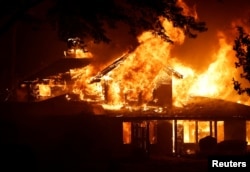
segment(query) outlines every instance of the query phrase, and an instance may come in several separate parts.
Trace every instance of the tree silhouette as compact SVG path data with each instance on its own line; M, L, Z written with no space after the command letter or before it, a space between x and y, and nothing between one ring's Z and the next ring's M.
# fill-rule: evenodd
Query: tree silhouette
M206 26L204 22L199 22L192 16L183 15L183 9L177 5L178 0L114 0L94 0L84 1L84 3L79 3L79 1L73 0L45 0L51 3L51 6L43 10L48 10L48 21L57 29L59 37L60 38L65 41L70 37L79 37L83 38L90 37L97 42L109 42L110 38L106 34L106 27L103 26L106 24L111 28L116 28L118 22L126 23L130 29L130 33L136 35L145 30L151 30L154 34L158 35L167 41L171 41L159 20L159 16L164 17L173 22L175 26L183 29L188 36L193 38L197 36L196 32L202 32L207 30ZM10 0L5 3L0 12L0 19L1 23L0 28L0 35L8 30L18 21L25 21L29 23L38 22L27 12L31 9L46 1L44 0L24 0L12 1Z
M178 6L178 0L96 0L83 1L85 3L79 3L79 1L73 0L9 0L0 7L0 36L8 31L12 31L12 43L11 72L13 76L9 78L14 78L16 58L16 46L15 31L16 33L18 23L36 24L48 22L54 26L60 39L64 41L68 41L68 38L77 37L84 39L89 39L93 40L97 43L102 42L108 43L111 39L106 35L109 28L117 29L120 22L124 23L130 28L130 33L136 36L146 30L151 31L156 35L169 42L172 42L162 24L159 18L159 16L166 18L173 23L175 27L182 28L186 35L192 38L196 37L198 32L203 32L207 30L205 22L197 21L192 15L184 15L184 9ZM43 9L47 15L47 20L40 20L39 17L33 14L37 7L43 3L49 4Z
M105 23L111 28L116 28L118 22L126 23L130 29L130 33L136 36L145 30L150 30L155 34L167 41L171 41L168 35L164 29L159 19L159 16L166 18L174 23L174 26L183 29L188 36L193 38L197 36L196 32L202 32L207 30L205 23L196 21L193 16L187 16L183 15L183 9L177 5L177 0L104 0L92 0L88 1L84 4L79 4L79 1L73 0L52 0L53 4L49 11L48 15L51 23L55 26L61 39L66 41L70 37L79 37L84 38L89 37L94 39L96 43L103 42L109 43L110 39L106 34Z
M238 28L237 26L238 34L238 35L235 40L233 50L235 50L236 54L236 56L238 60L235 64L236 68L242 67L243 71L240 75L240 77L249 82L250 82L250 35L245 32L243 28L239 26ZM250 88L248 87L243 87L241 83L233 78L234 89L240 94L247 93L250 97Z

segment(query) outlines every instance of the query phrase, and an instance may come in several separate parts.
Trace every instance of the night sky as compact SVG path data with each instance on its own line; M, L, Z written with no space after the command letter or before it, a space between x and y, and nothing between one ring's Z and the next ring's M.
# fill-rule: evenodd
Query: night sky
M189 0L187 4L196 5L199 19L207 23L208 31L200 34L196 39L187 38L184 43L184 44L177 47L173 50L173 56L179 56L183 62L195 68L202 70L202 66L206 66L211 60L211 54L216 48L218 44L217 33L218 30L228 31L232 29L231 23L235 20L240 19L250 19L250 4L249 0ZM15 71L17 79L21 79L35 72L56 60L63 57L63 51L66 50L66 43L59 41L56 33L49 24L45 23L31 25L23 23L18 23L16 34L16 57L17 59L15 67ZM114 30L109 32L112 42L107 45L102 43L98 45L90 44L89 49L97 60L107 63L111 59L118 56L132 44L136 44L136 39L130 35L127 34L127 30L125 26L121 25L118 30ZM1 79L2 81L1 88L5 86L8 81L11 65L12 45L12 33L11 30L0 36L1 57ZM45 2L29 12L42 19L43 21L47 4Z

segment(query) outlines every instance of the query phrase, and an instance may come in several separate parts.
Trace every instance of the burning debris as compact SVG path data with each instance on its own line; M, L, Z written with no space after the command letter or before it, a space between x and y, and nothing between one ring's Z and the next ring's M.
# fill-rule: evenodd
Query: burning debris
M180 79L183 79L183 75L178 72L172 68L168 66L164 68L165 71L166 69L166 71L171 73L172 74L176 77Z
M80 58L88 57L92 57L92 54L88 52L88 50L86 48L86 44L84 44L84 43L80 38L76 37L77 38L69 38L67 43L68 49L69 50L65 51L64 52L65 57Z
M53 63L34 74L26 78L19 86L17 90L17 99L23 101L38 101L43 100L54 97L71 92L71 86L75 79L71 77L70 70L75 69L80 69L87 65L91 63L91 53L85 54L86 50L84 50L85 46L82 41L78 38L70 38L68 41L68 49L65 53L65 57L57 60Z
M98 73L97 75L91 78L90 83L91 84L95 82L100 82L102 78L110 72L115 68L119 66L119 64L121 64L124 60L125 62L127 55L128 57L128 53L126 53L117 59L111 64Z

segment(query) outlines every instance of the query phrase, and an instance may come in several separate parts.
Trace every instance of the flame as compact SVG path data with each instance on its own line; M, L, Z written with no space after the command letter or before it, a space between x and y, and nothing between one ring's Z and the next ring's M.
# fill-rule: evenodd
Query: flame
M68 57L68 56L76 58L91 58L93 57L92 53L84 51L83 49L70 49L66 51L64 51L64 56Z
M227 43L223 34L219 39L220 46L219 51L215 54L216 60L208 66L207 70L197 78L197 81L192 86L190 90L189 91L190 94L195 94L204 96L213 97L225 96L227 95L226 91L228 90L227 87L231 85L231 79L235 74L237 72L233 65L234 64L231 64L229 60L228 55L232 50L232 46ZM226 69L225 66L229 66Z
M238 95L233 88L232 78L238 75L239 71L234 67L235 57L235 53L233 50L233 40L229 41L226 34L222 32L218 32L218 47L212 56L213 60L204 71L197 71L186 64L179 61L179 57L173 57L171 53L172 49L177 45L183 44L185 40L185 35L182 29L174 27L173 23L162 17L158 17L168 35L174 44L165 41L156 35L149 31L143 32L138 38L139 46L126 57L125 61L121 62L117 67L103 76L99 82L90 84L90 78L100 71L100 66L98 67L93 64L81 69L73 69L69 72L74 83L67 85L69 89L74 93L79 94L82 100L91 101L100 101L106 104L105 108L112 109L116 109L123 106L127 101L132 102L136 102L140 106L149 102L153 101L153 90L158 87L159 83L168 82L172 82L172 87L173 105L180 107L189 102L190 96L202 96L222 99L249 105L249 97L242 95ZM184 15L192 16L198 18L195 7L189 8L182 0L178 0L177 3L183 10ZM173 76L171 81L171 75L164 70L168 65L183 75L183 79L176 78ZM74 50L75 58L86 57L86 52L80 50Z
M43 97L47 97L51 96L51 89L49 85L43 84L38 84L39 94L39 95Z
M198 15L196 10L196 6L195 5L191 8L184 2L181 0L177 0L177 5L181 7L183 10L183 15L188 16L192 16L196 19L198 19Z
M213 55L214 61L209 65L205 71L200 73L178 61L177 58L171 58L170 55L172 45L163 41L159 38L155 37L149 32L144 32L138 39L141 45L132 53L129 56L125 63L124 63L112 72L109 77L114 78L116 86L110 86L116 88L121 80L123 85L119 84L127 94L130 94L131 98L137 99L139 93L142 93L143 99L145 101L149 101L152 97L152 90L155 86L155 79L161 77L166 77L161 71L164 66L171 64L176 70L184 75L184 79L180 80L180 79L173 78L173 104L176 106L182 106L188 102L190 96L202 96L223 99L236 102L240 102L247 105L250 99L243 96L239 96L233 89L232 78L237 75L237 70L234 65L234 59L233 44L232 42L228 42L226 37L222 32L218 32L219 49ZM166 20L162 20L172 39L179 44L183 43L185 38L182 32L172 26L171 22ZM122 96L118 97L119 93L113 89L112 89L111 93L116 102L122 102Z
M75 57L78 58L88 58L86 57L91 58L94 56L89 52L84 52L84 50L80 49L76 49L75 53Z
M181 62L178 57L172 57L171 52L174 46L183 44L185 40L185 35L182 29L174 27L173 23L162 17L158 17L168 35L175 45L166 42L149 31L143 32L138 38L139 46L125 58L127 59L110 72L102 77L101 81L90 85L90 79L100 70L93 64L81 69L71 69L70 73L73 83L66 86L74 93L80 95L81 100L90 101L101 101L103 109L116 110L120 110L126 103L126 101L137 102L136 107L126 106L130 110L140 106L143 112L151 108L146 103L152 101L153 91L159 83L167 82L172 75L163 70L166 66L170 66L183 75L183 79L172 77L172 84L173 106L181 107L189 102L190 96L202 96L227 100L243 104L250 105L250 98L244 95L238 95L233 88L232 78L238 75L239 71L235 67L235 53L233 50L233 41L229 41L227 36L224 32L219 31L217 36L219 45L217 49L212 56L213 60L204 71L200 72ZM195 134L196 126L195 121L178 121L178 125L184 130L184 142L189 143L195 143ZM123 139L125 144L131 143L131 122L123 122ZM191 9L181 0L177 0L178 5L184 9L182 14L198 18L195 7ZM210 134L210 127L208 122L198 122L199 130L199 139ZM68 54L73 54L75 58L92 57L92 53L87 53L77 48L76 50L69 50ZM39 84L39 90L40 96L51 96L51 92L50 85ZM224 140L223 129L224 123L220 120L217 127L218 133L218 141ZM152 143L155 142L154 136L152 136ZM239 25L237 21L231 25ZM158 109L159 113L164 110ZM250 125L248 122L248 130Z
M217 98L249 105L249 98L243 95L238 95L233 88L232 78L237 76L238 71L234 65L234 60L233 43L227 42L226 37L222 32L218 32L219 45L219 49L214 53L214 57L215 61L210 64L204 72L199 73L194 70L183 65L178 62L173 62L173 66L181 73L185 74L184 79L182 80L178 80L174 79L173 92L175 101L174 102L176 106L181 106L188 101L189 96L202 96L214 98Z
M170 52L172 45L162 40L154 35L150 32L145 32L140 36L138 37L138 41L140 44L127 58L125 62L120 65L119 67L114 69L109 75L115 82L109 84L111 89L112 89L110 97L117 102L124 102L124 96L131 100L135 100L140 97L144 102L150 101L152 98L152 91L156 86L156 81L159 75L166 75L166 73L162 72L163 68L168 65L168 59L170 56ZM165 19L161 18L161 20L165 28L169 34L170 38L176 42L181 43L183 42L185 37L183 33L180 29L173 27L172 23ZM116 88L121 87L118 89Z
M233 51L233 42L228 41L226 35L222 32L218 32L217 38L218 36L219 47L213 54L214 61L208 65L206 70L202 72L199 72L187 65L181 63L178 59L178 57L171 57L171 49L177 44L181 44L185 41L185 36L182 30L173 26L172 22L160 17L160 20L169 36L176 43L173 45L165 41L149 32L144 32L138 37L138 41L140 44L134 51L129 54L125 61L102 78L101 82L93 84L88 83L90 78L98 72L93 64L82 69L72 70L72 77L76 80L73 87L74 92L80 94L82 99L86 99L89 95L98 95L99 100L106 100L109 105L105 107L117 109L117 107L122 107L126 100L135 101L142 100L142 104L152 100L152 90L157 87L158 81L162 82L170 75L163 71L165 66L170 66L183 75L183 79L178 79L173 76L173 105L179 107L185 105L189 100L190 96L202 96L227 100L249 105L249 99L242 95L240 97L233 88L232 78L236 76L238 72L234 65L235 58L235 54ZM105 95L105 91L109 92Z
M131 122L123 122L123 143L126 144L130 144L131 142Z
M95 68L93 65L89 65L84 68L78 69L71 69L70 72L71 77L74 81L74 82L71 89L73 93L78 94L80 95L80 99L82 100L93 101L90 99L103 99L103 88L101 84L102 83L89 84L89 83L91 76L93 76L95 72Z

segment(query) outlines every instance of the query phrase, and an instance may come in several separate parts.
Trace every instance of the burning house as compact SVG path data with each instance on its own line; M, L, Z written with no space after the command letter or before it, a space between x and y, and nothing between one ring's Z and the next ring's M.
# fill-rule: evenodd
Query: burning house
M190 96L185 105L181 107L173 106L172 87L172 77L183 79L183 75L179 73L170 67L164 67L155 78L155 86L152 91L152 96L150 100L146 102L142 97L142 92L138 92L138 95L132 101L125 96L122 102L122 106L117 107L113 105L108 106L112 99L108 98L110 89L112 82L107 81L105 75L113 69L114 63L103 70L105 72L99 72L96 76L92 78L92 81L101 82L103 76L104 84L104 93L105 104L101 105L103 110L100 117L103 121L107 120L110 127L109 133L113 138L117 140L116 145L110 144L115 153L121 151L132 154L134 150L140 150L145 153L153 155L168 155L175 154L179 155L188 154L193 154L200 150L199 144L200 140L209 136L215 138L217 143L222 145L226 142L239 142L238 148L234 149L235 144L228 148L222 148L220 153L246 153L248 149L250 117L249 114L250 107L248 106L223 100L205 97ZM112 133L114 129L121 132ZM115 61L115 63L121 60L123 57ZM110 75L108 80L111 80Z
M98 142L100 147L104 146L113 154L118 156L132 153L136 150L152 154L191 154L199 150L199 141L206 136L212 136L219 143L226 140L239 140L250 143L250 120L248 99L238 99L228 87L232 84L231 80L236 72L234 67L230 67L231 63L228 57L232 48L221 34L219 38L219 49L216 53L215 59L203 73L198 73L171 57L172 44L168 43L149 32L143 32L138 38L139 45L135 50L126 52L109 64L105 64L100 70L91 61L79 39L69 39L69 50L64 53L66 57L22 82L18 91L19 99L24 102L31 101L32 105L26 103L22 104L27 106L26 110L16 110L19 108L9 108L13 111L34 114L61 115L84 114L88 113L93 115L104 138ZM173 41L177 44L182 44L185 38L184 33L167 20L162 20L164 26Z
M69 86L73 83L72 79L70 75L70 69L75 69L82 68L90 64L91 60L91 55L85 49L84 45L79 38L69 38L68 41L68 50L64 52L64 57L57 60L41 70L38 71L25 78L20 84L19 82L19 88L17 92L17 98L20 101L38 101L58 96L69 92ZM24 97L22 93L26 95Z
M26 89L28 97L32 98L22 100L37 102L33 106L33 110L29 106L29 112L33 113L39 109L41 105L56 103L58 108L62 114L83 113L91 113L94 117L107 140L99 142L115 156L128 155L138 151L153 155L192 154L199 151L199 141L208 136L215 138L217 143L227 140L239 140L245 142L249 145L250 139L250 107L242 104L234 103L229 101L199 96L189 96L188 99L183 99L183 106L176 106L176 95L173 95L174 91L173 79L177 79L180 83L184 79L184 75L173 68L171 65L165 64L156 56L149 60L141 58L142 54L138 54L139 49L125 53L101 70L96 72L90 62L90 58L75 58L77 51L73 48L66 52L66 57L22 82L20 89ZM39 113L57 113L55 106L48 106L46 111L42 111ZM86 111L86 107L92 110ZM63 100L63 105L59 103ZM73 45L77 47L78 43Z

